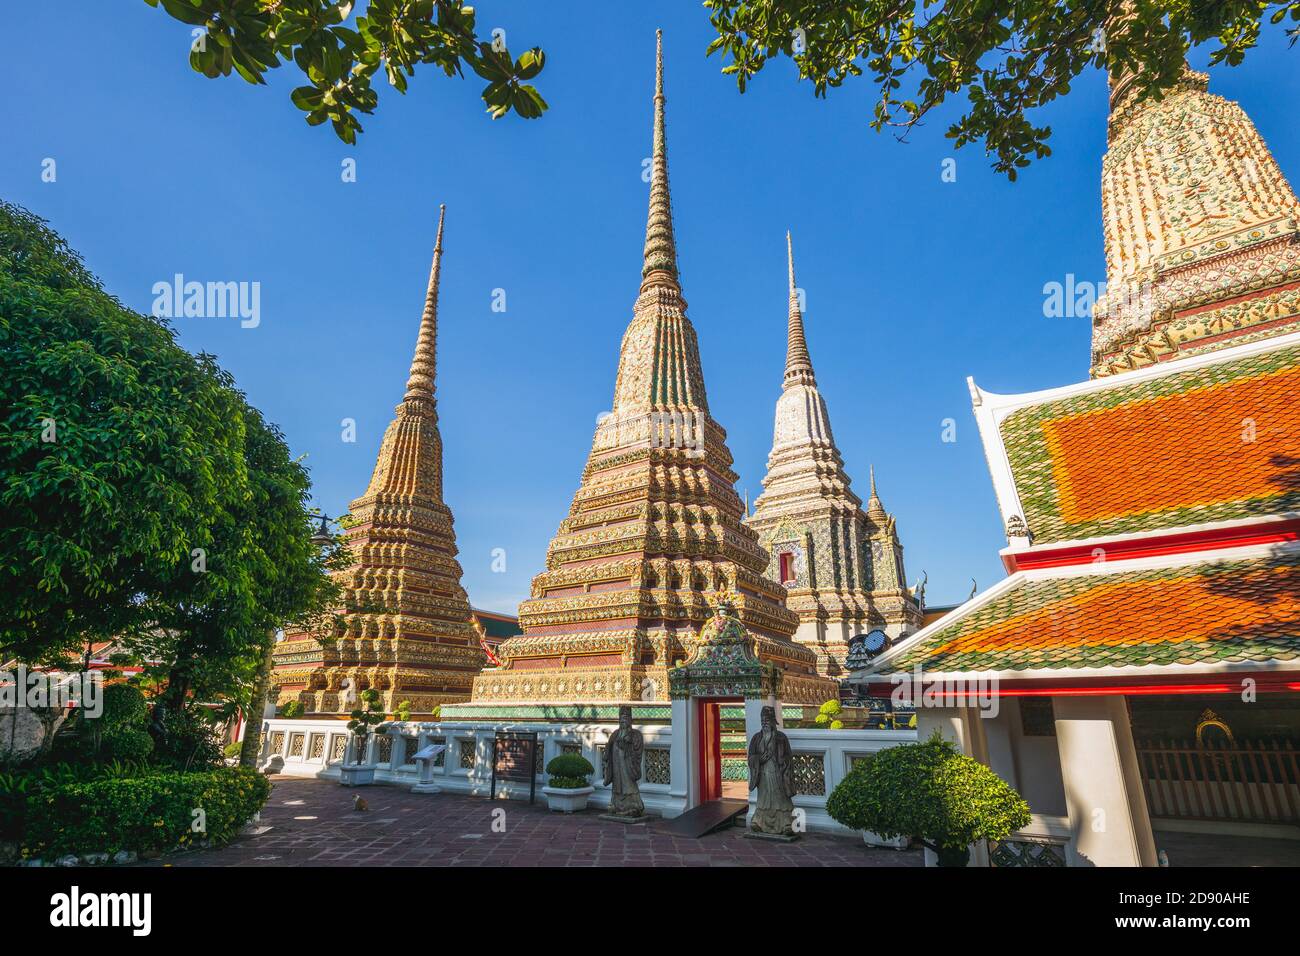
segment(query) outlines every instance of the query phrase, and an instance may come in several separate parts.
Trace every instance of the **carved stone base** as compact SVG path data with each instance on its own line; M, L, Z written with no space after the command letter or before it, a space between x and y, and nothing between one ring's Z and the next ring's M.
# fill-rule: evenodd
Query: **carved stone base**
M645 816L627 816L610 813L599 814L599 819L629 825L635 825L647 823L648 818Z
M785 834L769 833L750 830L744 834L744 838L751 839L757 839L787 843L791 843L800 839L800 835L796 834Z

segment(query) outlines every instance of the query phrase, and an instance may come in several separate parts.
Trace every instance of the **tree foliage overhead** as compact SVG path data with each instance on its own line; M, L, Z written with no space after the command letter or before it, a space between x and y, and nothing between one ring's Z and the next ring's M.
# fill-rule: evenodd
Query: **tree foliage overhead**
M1069 92L1074 78L1093 66L1134 73L1138 96L1157 96L1180 76L1187 48L1212 43L1211 63L1238 64L1259 39L1262 24L1300 23L1300 1L1222 0L1211 4L1184 0L904 0L704 0L718 35L707 50L727 58L722 72L735 76L741 92L773 57L792 57L801 80L811 80L814 95L821 97L851 78L868 74L878 89L871 122L874 130L893 129L900 138L951 97L966 94L965 112L946 131L958 147L982 141L995 169L1015 180L1017 170L1049 153L1050 127L1033 125L1027 114ZM1294 44L1300 27L1286 29Z
M389 84L403 94L418 65L425 65L448 76L463 76L464 65L488 82L481 95L493 119L513 111L525 118L539 118L548 106L530 82L544 69L545 55L537 46L514 59L497 31L484 41L477 35L475 8L457 0L369 0L364 13L347 25L356 4L348 0L144 0L182 22L204 30L191 45L190 65L209 79L236 73L252 84L265 84L265 73L287 62L297 67L309 82L292 91L291 98L312 126L329 121L340 138L351 145L362 128L355 113L372 114L379 102L371 78L382 69Z

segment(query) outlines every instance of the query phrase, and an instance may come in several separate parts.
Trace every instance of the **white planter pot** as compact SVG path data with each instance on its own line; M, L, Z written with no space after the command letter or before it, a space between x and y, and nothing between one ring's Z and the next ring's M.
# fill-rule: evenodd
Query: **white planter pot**
M375 773L375 765L357 765L345 765L340 768L340 783L344 786L361 786L373 784Z
M887 839L869 831L862 831L864 842L868 847L877 848L889 848L899 850L906 849L910 844L910 840L906 837L898 837Z
M542 790L547 799L549 810L570 813L586 809L589 797L594 791L594 787L590 786L573 789L553 788L545 785Z

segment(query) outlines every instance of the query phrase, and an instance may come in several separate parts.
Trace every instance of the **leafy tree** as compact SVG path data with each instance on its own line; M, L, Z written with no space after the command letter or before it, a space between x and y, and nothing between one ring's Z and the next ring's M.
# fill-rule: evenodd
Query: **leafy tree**
M917 839L937 854L940 866L966 866L970 844L981 839L999 840L1031 822L1027 803L989 768L960 753L936 731L927 741L886 748L855 764L851 772L838 784L827 801L827 814L848 828L873 832L885 838L906 837Z
M801 80L810 80L818 97L867 72L879 90L870 124L875 130L894 129L900 139L951 96L966 93L966 111L946 131L958 147L981 141L994 159L993 168L1014 180L1018 169L1049 153L1050 127L1031 124L1027 114L1069 92L1074 78L1091 66L1134 75L1138 96L1157 97L1179 77L1188 47L1214 42L1210 62L1237 65L1257 43L1263 23L1300 22L1300 1L1230 0L1192 4L1183 0L1036 0L1029 2L966 0L959 2L880 0L704 0L718 35L707 50L727 57L723 72L735 76L741 93L771 58L792 57ZM1294 44L1300 26L1286 30Z
M331 575L347 558L342 548L332 545L322 550L314 541L315 522L308 506L310 483L306 470L291 454L279 430L265 421L256 409L243 404L245 493L235 505L211 516L211 549L203 573L189 568L174 577L167 589L150 602L159 628L137 643L144 657L165 662L167 685L164 706L174 714L192 698L207 701L222 699L238 704L260 726L260 712L252 701L266 653L278 626L319 613L335 601L339 591Z
M0 391L0 498L6 519L0 531L0 658L59 664L90 639L114 637L139 660L162 662L145 675L148 682L164 684L152 727L162 757L183 766L221 752L211 740L212 724L250 702L276 626L321 613L339 593L330 574L347 563L344 549L314 544L307 471L291 455L280 432L251 407L210 355L192 356L179 347L167 325L126 309L107 295L60 238L27 211L0 202L0 353L6 358ZM185 713L196 699L205 707Z
M130 311L108 295L61 238L25 209L0 201L0 354L5 358L0 379L0 594L0 658L18 658L30 663L60 663L88 641L144 631L153 623L143 595L155 594L192 561L191 551L207 540L207 516L221 508L241 488L243 436L238 398L212 374L213 366L180 349L167 325Z
M389 84L403 94L417 66L425 65L448 76L463 76L464 65L488 82L481 95L494 120L512 111L525 118L539 118L548 105L530 83L544 68L545 54L535 46L515 60L497 30L485 42L477 34L475 8L459 0L369 0L364 14L347 27L355 3L346 0L144 0L174 18L204 31L194 39L189 57L192 68L210 78L236 73L252 84L265 84L265 72L291 62L309 81L292 92L291 99L312 126L329 121L339 138L351 145L362 128L355 113L373 114L379 100L371 78L382 68Z

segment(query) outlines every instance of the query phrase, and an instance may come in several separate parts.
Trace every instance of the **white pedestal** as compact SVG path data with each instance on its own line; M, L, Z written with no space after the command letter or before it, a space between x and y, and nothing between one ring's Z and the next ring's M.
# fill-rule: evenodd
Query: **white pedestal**
M357 765L345 765L340 768L340 785L351 787L369 785L374 783L375 768L374 764Z

